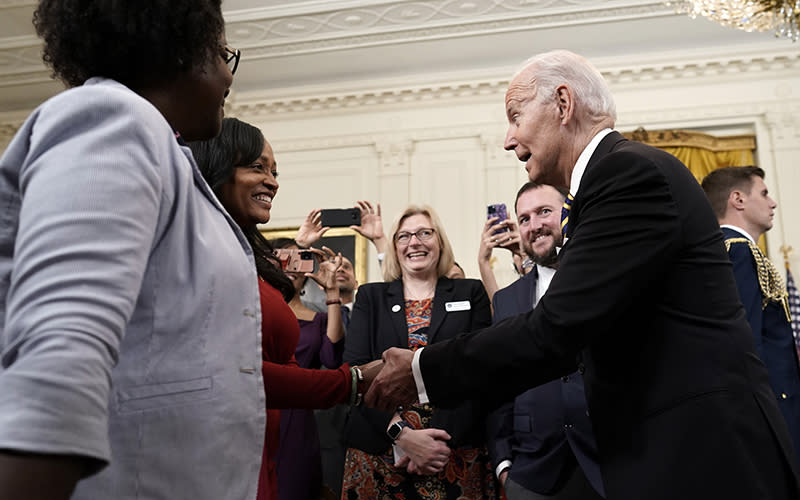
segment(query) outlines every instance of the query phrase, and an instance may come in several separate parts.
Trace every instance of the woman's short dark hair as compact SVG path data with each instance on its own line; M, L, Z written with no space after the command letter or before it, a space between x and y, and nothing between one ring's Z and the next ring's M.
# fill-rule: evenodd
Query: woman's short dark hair
M131 88L170 80L185 71L201 66L219 52L218 48L224 29L224 21L221 11L221 0L147 0L125 1L99 0L40 0L32 19L37 32L44 42L43 61L53 68L53 74L70 86L77 86L94 76L111 78Z
M257 161L263 152L265 141L262 133L258 128L234 118L224 118L222 124L222 130L218 136L210 140L190 142L188 144L202 174L213 191L219 196L221 187L232 178L236 167L250 165ZM274 247L264 237L256 225L241 228L254 251L257 272L259 276L280 291L286 301L291 300L295 293L293 284L281 269L279 260L274 256Z

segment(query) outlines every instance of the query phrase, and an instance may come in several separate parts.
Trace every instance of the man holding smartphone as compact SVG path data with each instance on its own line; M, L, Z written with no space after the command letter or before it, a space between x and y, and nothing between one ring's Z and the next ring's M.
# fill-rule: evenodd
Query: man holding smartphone
M529 390L491 413L487 422L488 449L495 471L504 488L508 500L600 500L603 490L595 442L585 396L582 373L576 372ZM493 298L493 323L532 310L546 291L558 267L556 247L561 245L560 215L562 202L568 193L566 189L528 181L517 192L515 207L522 250L535 264L531 271L512 284L496 292Z

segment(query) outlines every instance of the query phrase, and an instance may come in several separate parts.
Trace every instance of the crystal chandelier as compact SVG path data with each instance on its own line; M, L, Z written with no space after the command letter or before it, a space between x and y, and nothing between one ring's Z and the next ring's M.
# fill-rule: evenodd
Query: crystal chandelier
M800 0L673 0L664 3L668 5L674 5L678 12L687 14L695 19L699 14L723 25L733 27L747 31L774 31L776 37L781 38L785 37L797 41L800 36Z

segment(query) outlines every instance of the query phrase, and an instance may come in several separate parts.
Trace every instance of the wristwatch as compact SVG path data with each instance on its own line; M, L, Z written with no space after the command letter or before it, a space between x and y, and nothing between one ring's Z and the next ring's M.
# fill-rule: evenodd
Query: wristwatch
M409 424L405 421L401 420L394 423L386 430L388 436L391 440L394 443L399 436L401 432L404 428L409 427Z

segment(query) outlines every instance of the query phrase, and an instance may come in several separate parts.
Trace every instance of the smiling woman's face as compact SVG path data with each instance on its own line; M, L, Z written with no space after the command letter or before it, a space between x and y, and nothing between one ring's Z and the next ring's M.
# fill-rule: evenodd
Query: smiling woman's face
M237 223L243 228L270 221L270 212L273 200L277 192L279 185L276 179L278 174L273 152L268 142L264 140L264 148L260 157L250 165L235 167L233 176L219 188L220 201Z
M425 273L436 270L440 256L440 245L438 237L435 233L430 239L422 241L416 236L411 237L407 244L395 243L396 251L400 266L404 274ZM427 216L422 214L416 214L406 218L399 227L397 233L415 233L423 229L432 229L433 225Z

